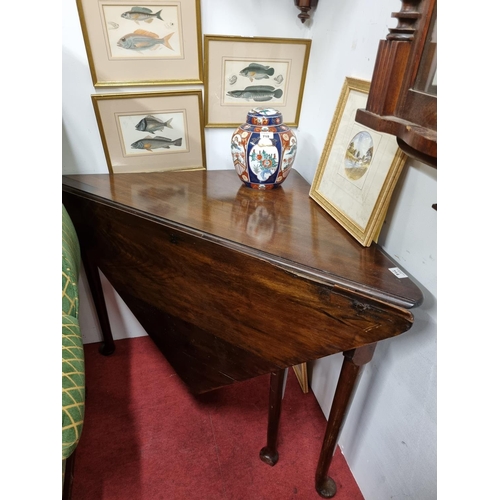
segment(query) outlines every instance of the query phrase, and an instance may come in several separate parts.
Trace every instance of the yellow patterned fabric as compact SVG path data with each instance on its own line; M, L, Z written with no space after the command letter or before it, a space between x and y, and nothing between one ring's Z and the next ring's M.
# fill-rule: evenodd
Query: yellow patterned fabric
M66 459L73 453L79 441L81 435L83 424L85 400L85 387L84 352L78 318L79 311L78 290L78 285L80 262L80 247L74 226L64 206L62 206L62 479L64 485Z

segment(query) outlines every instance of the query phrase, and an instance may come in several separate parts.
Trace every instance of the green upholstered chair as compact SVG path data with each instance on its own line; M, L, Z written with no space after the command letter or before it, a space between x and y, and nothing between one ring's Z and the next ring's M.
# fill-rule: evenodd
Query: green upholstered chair
M79 309L78 286L80 263L80 248L76 232L68 213L63 204L62 209L62 458L63 498L69 498L71 494L74 452L82 432L85 404L85 378L83 345L80 330L78 317Z

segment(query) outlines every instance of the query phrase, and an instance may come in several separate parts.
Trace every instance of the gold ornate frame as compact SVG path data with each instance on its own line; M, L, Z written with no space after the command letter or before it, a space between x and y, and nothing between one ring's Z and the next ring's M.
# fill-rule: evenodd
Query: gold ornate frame
M370 82L347 77L344 82L337 106L315 176L310 191L310 197L314 200L346 229L359 242L364 246L369 246L378 236L395 186L406 160L406 155L398 148L396 140L393 136L375 131L355 121L357 109L366 107Z
M283 122L292 127L298 126L311 44L311 39L269 38L204 35L205 127L235 127L243 123L249 110L259 106L271 106L283 113ZM233 97L227 93L246 92L250 86L250 94L256 86L270 89L266 101L257 101L252 97ZM268 69L258 73L252 71L240 72L249 68L252 63Z
M136 93L111 93L91 95L92 101L108 167L109 173L158 172L176 170L201 170L206 168L206 163L202 108L202 94L200 90L184 91ZM156 120L152 124L150 116Z
M95 88L116 87L194 84L202 84L202 57L200 0L98 0L76 0L93 84ZM139 8L149 8L153 15L161 11L160 16L124 17L119 14ZM139 43L130 43L134 49L119 47L117 42L126 38L133 42L132 35L143 36L147 32L139 48Z

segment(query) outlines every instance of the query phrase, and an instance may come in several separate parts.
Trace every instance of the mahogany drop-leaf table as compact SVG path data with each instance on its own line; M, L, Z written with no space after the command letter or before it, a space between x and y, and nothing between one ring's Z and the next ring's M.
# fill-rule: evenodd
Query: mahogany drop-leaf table
M261 460L273 466L278 460L277 439L285 370L289 367L336 353L343 352L344 358L316 471L315 486L321 496L328 498L336 493L335 482L328 475L333 454L363 367L372 357L377 343L411 329L413 316L410 310L422 303L422 292L407 274L376 243L364 248L308 196L310 187L297 171L292 171L282 187L267 191L254 190L243 186L233 170L197 171L119 174L95 174L63 176L63 202L73 221L79 237L84 265L103 334L102 354L112 354L114 345L99 276L100 269L193 394L199 394L267 373L271 374L267 443L260 453Z

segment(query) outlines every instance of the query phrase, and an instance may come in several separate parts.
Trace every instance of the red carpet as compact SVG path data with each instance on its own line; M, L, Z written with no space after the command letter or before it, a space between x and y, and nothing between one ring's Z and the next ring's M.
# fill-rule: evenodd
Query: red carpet
M179 500L191 499L212 500L317 500L321 498L314 489L314 475L327 422L313 394L303 394L292 370L289 371L285 397L283 401L278 447L280 458L274 468L264 464L259 457L259 451L266 443L269 376L263 376L206 394L198 398L192 396L148 336L117 341L115 353L108 358L99 354L97 344L85 344L87 399L82 437L76 452L73 492L73 500ZM338 447L330 471L337 484L336 500L363 500L362 496Z

